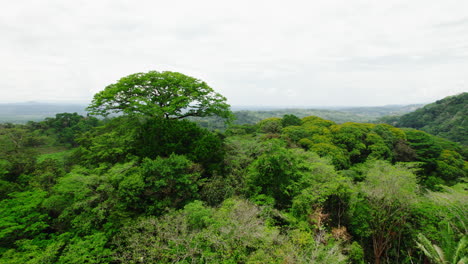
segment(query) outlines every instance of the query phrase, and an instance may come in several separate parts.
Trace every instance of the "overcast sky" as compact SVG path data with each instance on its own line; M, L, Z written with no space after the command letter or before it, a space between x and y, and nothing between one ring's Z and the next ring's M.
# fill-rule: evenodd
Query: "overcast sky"
M4 1L0 13L0 102L45 101L70 101L89 102L94 94L122 77L136 72L159 71L177 71L204 80L214 89L228 98L231 105L287 106L365 106L430 102L446 96L468 91L468 0L356 0L270 1L240 0L233 1L209 0L184 1L178 0L125 1L117 0L68 1L58 0Z

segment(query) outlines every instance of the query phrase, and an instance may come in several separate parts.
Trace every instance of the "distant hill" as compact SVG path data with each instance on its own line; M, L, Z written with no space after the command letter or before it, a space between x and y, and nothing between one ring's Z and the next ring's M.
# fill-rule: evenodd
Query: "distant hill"
M336 111L358 115L364 117L368 119L373 119L385 116L393 116L397 115L399 116L413 111L424 106L426 104L412 104L410 105L395 105L373 106L232 106L231 108L233 112L248 111L270 112L281 111L293 111L300 112L328 110L332 111Z
M398 127L405 127L418 129L434 135L449 139L453 141L468 145L468 124L467 120L468 112L468 94L467 92L454 96L450 96L427 105L415 111L396 118L394 117L387 117L380 120Z
M424 104L413 104L409 105L388 105L384 106L364 107L347 107L341 108L341 107L334 109L339 111L357 115L361 116L365 116L372 121L378 118L385 116L400 116L404 114L412 112L424 106Z
M291 114L301 118L307 116L316 116L339 123L350 122L368 122L369 118L366 116L361 116L356 114L332 110L316 109L276 109L274 110L250 110L234 111L235 118L234 123L239 125L248 124L255 124L264 119L274 117L283 117L284 115ZM189 119L197 123L201 126L212 130L217 129L224 130L226 126L223 119L213 116L214 117L192 118Z
M339 123L352 122L372 122L381 117L386 116L401 115L412 111L423 105L390 105L388 106L362 107L319 107L315 108L297 107L291 107L287 108L283 107L235 106L232 109L237 118L235 124L254 124L263 119L271 117L283 117L284 115L291 114L301 117L314 115L329 120ZM23 103L18 103L0 104L0 123L16 123L23 124L29 121L41 121L48 117L54 117L59 113L77 113L81 115L86 115L85 104L46 103L32 102L25 102ZM225 129L223 120L215 117L207 117L205 118L192 119L201 125L211 129Z
M232 109L237 117L236 124L254 124L263 119L271 117L281 117L287 114L292 114L301 117L314 115L329 120L339 123L350 122L372 122L383 116L401 115L412 111L423 105L390 105L388 106L366 107L308 107L284 107L238 106L233 106ZM0 123L10 122L13 123L25 123L28 121L40 121L48 117L53 117L58 113L72 113L76 112L81 115L86 115L85 104L46 103L34 102L25 102L23 103L18 103L0 104ZM225 123L214 116L195 120L205 127L221 129Z
M284 115L291 114L300 118L308 116L317 116L327 120L333 121L339 124L347 122L354 122L363 123L374 122L379 118L386 116L401 115L413 111L418 108L424 106L421 104L416 105L397 105L373 107L322 107L319 109L297 108L273 108L273 107L264 109L252 107L243 107L242 110L235 111L239 107L233 107L236 118L233 124L255 124L261 120L273 117L283 117ZM206 117L202 118L190 118L194 121L198 123L202 126L211 129L222 129L226 128L223 120L217 117Z
M0 104L0 123L10 122L13 123L25 123L28 121L40 121L48 117L54 117L58 113L72 113L76 112L81 115L86 115L85 105L76 104L54 103L23 102L25 103L12 103Z

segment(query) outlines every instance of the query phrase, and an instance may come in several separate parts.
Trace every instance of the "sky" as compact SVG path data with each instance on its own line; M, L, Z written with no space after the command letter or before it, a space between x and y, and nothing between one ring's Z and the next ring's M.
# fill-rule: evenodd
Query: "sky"
M0 102L46 101L51 102L89 102L95 93L123 77L137 72L160 71L177 71L205 81L216 91L228 98L230 104L236 106L374 106L396 104L427 103L452 95L468 91L468 0L344 0L282 1L238 0L234 1L208 0L185 1L179 0L166 1L78 0L73 1L53 0L17 0L4 2L0 11Z

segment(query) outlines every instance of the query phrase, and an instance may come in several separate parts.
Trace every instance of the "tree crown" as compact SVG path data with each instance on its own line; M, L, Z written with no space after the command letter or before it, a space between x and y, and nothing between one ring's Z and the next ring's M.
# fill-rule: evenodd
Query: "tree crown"
M92 114L107 116L112 113L137 114L170 119L179 119L191 116L199 117L215 115L225 118L231 118L232 114L230 110L230 106L226 103L226 98L216 92L204 82L198 79L177 72L163 71L165 72L152 71L145 73L137 73L122 78L115 83L108 86L102 91L96 94L87 110Z

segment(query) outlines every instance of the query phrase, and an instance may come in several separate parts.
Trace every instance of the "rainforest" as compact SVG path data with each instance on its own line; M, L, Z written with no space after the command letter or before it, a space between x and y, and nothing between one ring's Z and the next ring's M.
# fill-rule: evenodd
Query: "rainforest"
M366 123L345 121L336 122L313 115L302 116L286 111L279 115L242 123L241 114L231 112L225 98L200 80L179 73L154 71L125 77L96 94L88 109L90 114L60 113L40 121L30 121L24 124L0 123L0 263L338 263L467 263L468 224L467 139L467 93L461 94L427 106L406 115L382 118Z

